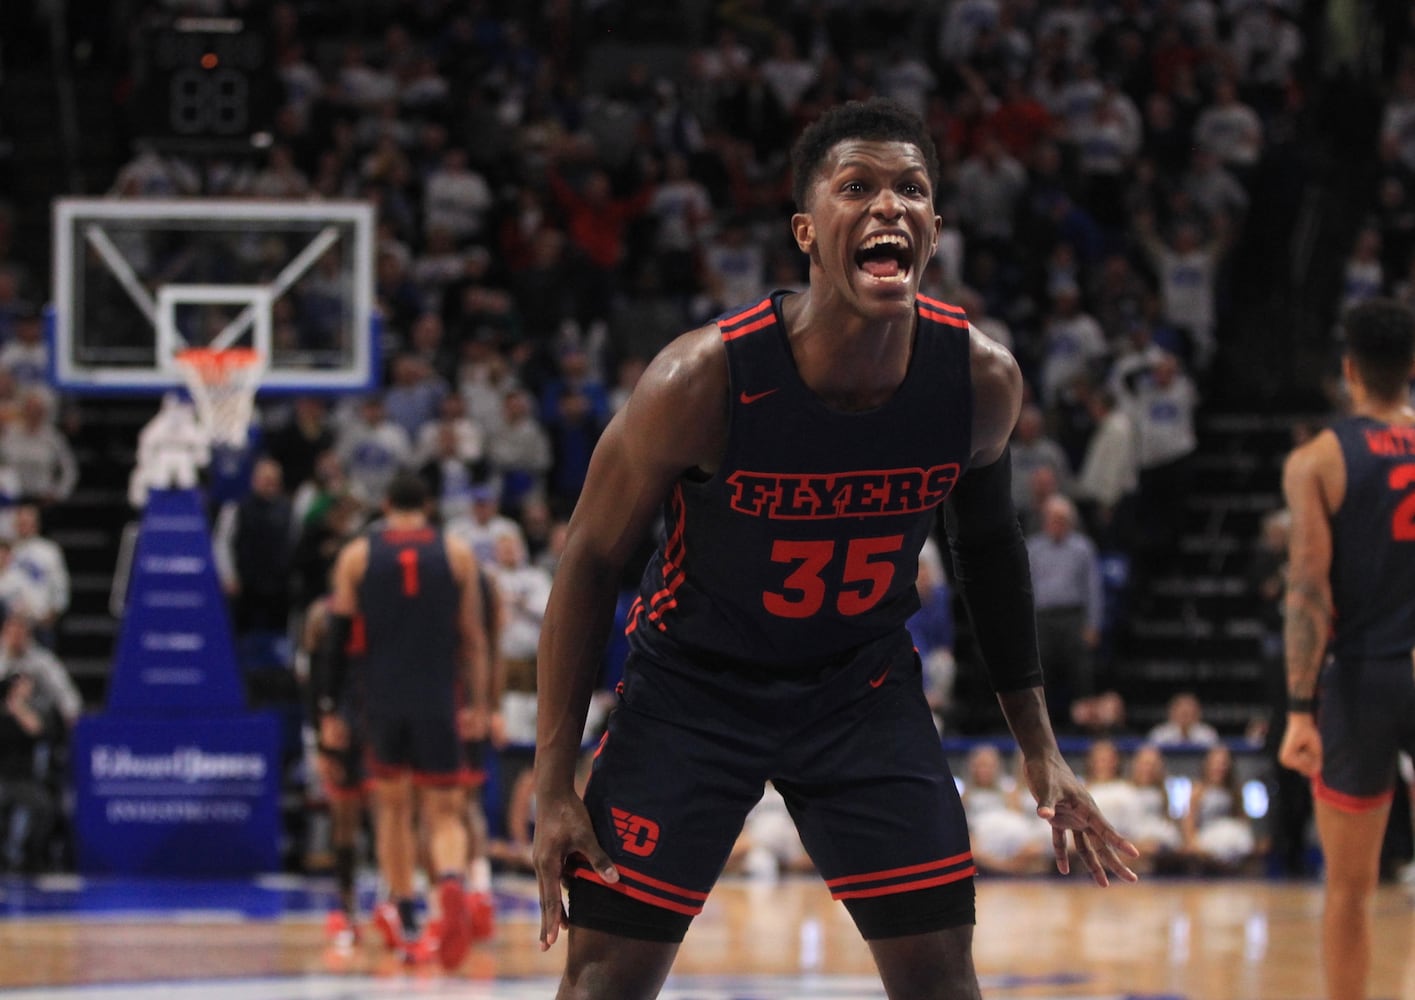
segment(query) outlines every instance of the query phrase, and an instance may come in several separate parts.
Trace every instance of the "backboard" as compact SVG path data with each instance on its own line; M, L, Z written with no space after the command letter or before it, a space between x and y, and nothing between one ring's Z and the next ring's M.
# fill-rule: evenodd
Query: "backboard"
M166 200L58 199L53 210L53 302L49 319L53 383L69 392L99 394L156 394L183 384L173 356L189 347L248 347L266 358L261 393L357 392L377 384L377 319L373 305L374 213L369 203L195 199Z

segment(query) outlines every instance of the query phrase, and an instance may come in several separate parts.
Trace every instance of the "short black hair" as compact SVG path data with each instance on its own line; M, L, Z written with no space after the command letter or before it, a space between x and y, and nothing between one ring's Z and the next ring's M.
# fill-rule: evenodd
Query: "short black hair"
M1409 384L1415 364L1415 313L1398 301L1386 297L1366 301L1349 309L1342 318L1346 350L1367 390L1381 400L1392 401L1402 398L1409 391Z
M397 511L420 511L426 507L429 495L427 484L419 475L411 472L400 472L393 477L388 486L386 495L389 506Z
M832 148L840 142L849 139L872 141L899 141L915 145L924 157L932 187L937 188L940 170L935 144L923 121L916 114L897 102L886 98L872 98L864 101L850 101L830 108L802 132L792 148L793 196L798 211L805 211L807 195L818 171Z

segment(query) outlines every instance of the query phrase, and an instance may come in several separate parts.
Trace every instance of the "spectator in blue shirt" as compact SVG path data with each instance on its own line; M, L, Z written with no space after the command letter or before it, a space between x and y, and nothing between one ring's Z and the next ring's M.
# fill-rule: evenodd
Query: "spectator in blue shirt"
M1042 530L1028 537L1027 544L1035 601L1040 658L1047 681L1048 699L1055 725L1069 723L1071 699L1095 693L1091 656L1099 641L1103 607L1101 574L1095 546L1079 529L1076 509L1070 500L1055 494L1043 503Z

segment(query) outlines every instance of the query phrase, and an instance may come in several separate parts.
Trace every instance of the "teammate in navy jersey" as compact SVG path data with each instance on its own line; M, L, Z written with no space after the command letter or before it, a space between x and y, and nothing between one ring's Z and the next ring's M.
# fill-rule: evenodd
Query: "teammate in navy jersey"
M916 294L942 225L932 202L938 167L932 141L916 116L886 100L833 108L803 134L793 152L797 206L791 229L811 268L807 292L774 294L677 339L656 358L596 448L555 580L539 651L535 861L541 900L543 949L570 928L561 999L656 997L693 915L700 911L767 779L780 790L816 867L868 941L890 998L978 998L971 952L974 872L962 808L936 734L905 622L919 605L914 587L919 549L946 500L957 575L1042 815L1053 823L1057 865L1068 870L1068 839L1100 885L1110 873L1134 879L1122 856L1137 853L1103 818L1057 748L1043 700L1025 547L1010 496L1006 443L1020 409L1021 379L1014 358L972 329L960 309ZM623 564L663 506L667 537L648 567L628 625L630 650L620 694L582 799L574 791L575 765Z
M1415 365L1415 317L1404 305L1388 300L1374 300L1352 308L1343 319L1346 349L1341 368L1350 392L1351 412L1292 452L1284 469L1283 490L1292 517L1284 629L1289 706L1279 761L1312 779L1317 826L1326 864L1323 950L1328 996L1334 1000L1365 998L1370 962L1370 901L1378 880L1380 851L1396 784L1398 752L1415 753L1415 507L1415 410L1410 406L1408 385Z
M417 851L417 825L426 833L442 920L438 950L444 966L459 965L473 939L462 874L467 860L465 788L469 778L462 752L462 738L484 736L488 715L489 672L476 560L467 545L434 529L427 520L427 487L417 475L399 474L388 487L384 519L344 547L334 566L326 649L329 668L319 699L321 744L337 748L349 739L336 710L347 670L346 651L352 618L357 614L364 628L362 733L367 749L379 867L398 912L381 907L374 919L397 944L415 944L417 916L413 882ZM459 686L469 693L459 721Z

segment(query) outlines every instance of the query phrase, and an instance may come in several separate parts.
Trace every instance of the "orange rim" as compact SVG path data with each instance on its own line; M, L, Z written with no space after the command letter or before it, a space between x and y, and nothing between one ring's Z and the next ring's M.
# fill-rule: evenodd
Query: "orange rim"
M175 354L174 359L179 363L187 366L199 374L202 380L209 383L223 381L227 372L260 364L262 358L258 351L248 348L232 348L221 350L206 348L188 348Z

